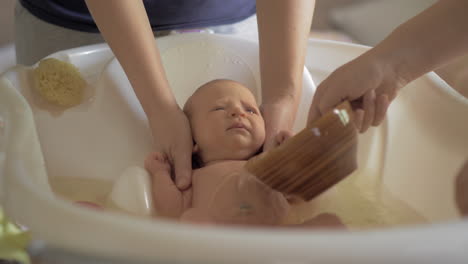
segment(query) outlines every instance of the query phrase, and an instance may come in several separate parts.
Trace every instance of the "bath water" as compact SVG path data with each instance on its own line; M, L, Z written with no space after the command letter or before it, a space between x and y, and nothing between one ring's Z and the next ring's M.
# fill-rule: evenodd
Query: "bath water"
M113 187L113 182L109 180L83 178L61 177L49 177L49 183L53 192L60 197L71 202L85 202L95 204L106 210L123 213L129 215L135 215L118 207L112 200L108 199ZM137 215L141 218L145 216ZM78 206L82 205L76 204Z
M394 196L386 187L382 185L379 179L366 173L357 172L347 178L308 203L295 206L293 211L296 217L303 219L301 220L309 219L321 213L331 213L337 215L344 224L351 230L358 230L380 228L384 227L386 228L406 226L428 223L428 220L423 217L418 211L407 203Z
M421 224L429 222L424 217L413 208L406 203L393 196L389 191L361 173L360 175L352 175L312 201L294 206L291 214L292 222L300 222L311 218L321 213L332 213L338 216L345 225L351 230L361 230L379 228L388 228L402 226ZM69 201L83 201L95 203L109 210L119 210L106 200L111 191L113 183L107 180L103 180L83 178L51 177L49 180L51 187L55 194Z
M113 183L108 180L104 180L83 178L61 177L49 177L49 183L53 192L60 197L72 202L78 201L82 201L94 203L102 207L107 207L107 199L112 189Z

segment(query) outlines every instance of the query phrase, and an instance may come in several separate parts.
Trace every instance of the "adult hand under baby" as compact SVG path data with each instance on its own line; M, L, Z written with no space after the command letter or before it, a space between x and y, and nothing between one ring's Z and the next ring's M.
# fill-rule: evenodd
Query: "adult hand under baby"
M322 82L318 87L313 99L308 118L308 123L314 121L340 103L345 100L349 100L355 111L355 123L356 127L360 132L364 132L371 126L377 126L384 120L387 109L391 101L396 97L397 91L408 82L397 75L390 65L377 57L374 53L367 53L344 65L337 69Z
M160 110L154 118L149 117L150 125L154 140L154 147L156 151L164 154L167 158L171 166L172 177L174 178L177 186L180 190L184 190L190 187L192 170L191 158L193 143L188 119L181 109L169 109L168 111Z

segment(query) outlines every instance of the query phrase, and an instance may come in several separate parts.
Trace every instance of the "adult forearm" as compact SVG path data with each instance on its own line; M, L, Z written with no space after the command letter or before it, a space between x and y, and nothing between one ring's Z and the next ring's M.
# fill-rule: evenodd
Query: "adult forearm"
M107 1L97 0L86 0L89 9L101 33L113 51L123 68L142 106L148 117L157 114L158 110L167 107L178 107L171 91L162 66L161 60L143 3L143 1L113 0L111 4Z
M310 30L313 13L315 5L315 0L257 0L257 11L259 34L260 53L261 75L263 103L273 103L285 97L292 97L298 104L302 86L302 76L307 44L307 40Z
M384 61L388 62L389 66L395 71L397 76L407 82L414 80L423 74L439 67L445 64L451 60L468 52L468 17L466 13L468 10L468 0L441 0L415 17L400 26L374 49L371 53L377 56Z

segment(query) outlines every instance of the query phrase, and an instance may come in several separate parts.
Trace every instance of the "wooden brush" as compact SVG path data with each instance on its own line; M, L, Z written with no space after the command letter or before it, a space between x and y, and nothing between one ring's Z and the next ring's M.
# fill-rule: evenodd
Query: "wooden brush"
M354 126L352 118L353 112L350 103L346 101L313 122L300 132L286 141L278 147L254 158L249 160L246 165L246 169L267 185L276 190L286 194L298 196L307 201L312 199L340 181L354 171L357 167L357 132Z

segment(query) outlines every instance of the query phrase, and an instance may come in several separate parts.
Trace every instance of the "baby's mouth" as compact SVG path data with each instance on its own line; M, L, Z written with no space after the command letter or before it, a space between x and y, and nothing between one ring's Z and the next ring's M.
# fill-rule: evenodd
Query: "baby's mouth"
M230 126L229 126L227 130L238 129L243 129L249 131L249 130L243 123L237 122L235 123L234 123Z

